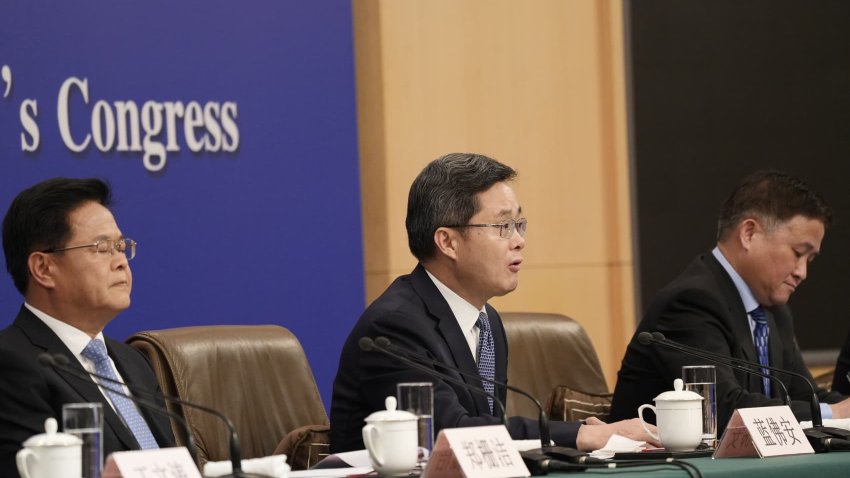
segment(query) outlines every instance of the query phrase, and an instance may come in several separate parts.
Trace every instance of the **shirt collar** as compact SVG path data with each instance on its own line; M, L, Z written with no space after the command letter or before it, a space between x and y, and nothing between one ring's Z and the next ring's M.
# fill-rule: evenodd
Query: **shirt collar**
M480 313L487 313L484 307L479 310L440 281L426 269L426 272L441 294L447 302L461 329L465 331L470 330L475 326Z
M712 251L712 253L730 277L735 285L747 313L749 313L760 305L755 298L747 284L725 257L719 247L715 247Z
M87 333L55 318L25 302L24 305L28 309L38 318L53 331L79 361L83 350L92 339ZM99 339L103 342L104 338L102 332L99 332L95 338Z

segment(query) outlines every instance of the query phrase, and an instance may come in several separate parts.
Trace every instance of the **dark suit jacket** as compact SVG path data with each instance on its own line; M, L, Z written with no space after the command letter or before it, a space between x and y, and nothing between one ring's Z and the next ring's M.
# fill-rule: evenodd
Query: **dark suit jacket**
M848 378L848 373L850 373L850 334L847 338L841 349L836 365L832 382L832 390L846 395L850 394L850 381Z
M38 365L38 355L45 352L62 354L70 359L70 365L85 373L83 368L60 339L43 322L22 306L14 323L0 332L0 476L9 477L18 476L15 460L15 455L24 441L32 435L44 433L44 423L47 417L55 417L61 426L62 405L66 403L87 402L103 402L104 418L103 445L105 458L111 452L138 449L139 445L132 434L109 404L93 381ZM140 389L159 392L159 388L149 363L139 352L125 344L106 338L107 351L127 384ZM174 439L168 418L145 409L140 409L160 447L174 446Z
M385 408L384 401L387 396L396 396L396 383L425 381L434 383L434 434L445 428L502 424L501 413L495 404L496 416L490 414L486 396L429 376L378 352L363 352L358 345L359 338L384 336L401 349L419 354L477 375L478 369L465 337L449 306L420 264L411 274L397 278L384 293L369 306L357 322L343 347L333 389L331 412L331 451L340 452L364 448L361 431L366 417L373 412ZM506 382L508 353L504 330L498 313L488 305L487 311L495 344L497 381ZM511 436L518 439L540 437L536 421L512 416L508 426ZM574 446L579 423L552 422L552 437L559 445ZM471 379L450 371L444 372L472 386L482 387L481 379ZM497 394L504 404L507 391L498 387Z
M673 341L712 352L758 363L750 329L747 312L733 281L713 255L709 253L697 257L679 277L665 287L656 295L628 347L619 372L611 410L611 420L636 417L639 405L651 402L661 392L672 390L674 378L681 378L681 366L707 364L704 360L654 345L641 345L636 338L642 332L660 332ZM762 394L762 377L733 370L729 367L715 364L717 372L716 396L718 416L718 434L722 432L735 409L762 406L784 405L782 389L774 383L771 388L772 398ZM793 320L789 308L783 305L765 309L770 328L769 343L770 364L775 367L798 372L813 382L802 358L794 336ZM792 409L799 420L811 420L810 404L811 388L802 379L777 374L788 389L792 399ZM829 404L842 400L842 396L821 391L818 395Z

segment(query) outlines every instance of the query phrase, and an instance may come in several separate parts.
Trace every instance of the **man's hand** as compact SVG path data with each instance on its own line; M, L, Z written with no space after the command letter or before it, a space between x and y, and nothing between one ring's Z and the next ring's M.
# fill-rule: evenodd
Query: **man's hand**
M577 437L577 449L585 451L591 451L603 448L609 439L613 434L617 434L633 440L644 441L653 446L660 447L660 442L648 435L641 425L640 419L636 418L620 421L609 424L591 416L579 429ZM656 427L647 423L648 428L657 434Z

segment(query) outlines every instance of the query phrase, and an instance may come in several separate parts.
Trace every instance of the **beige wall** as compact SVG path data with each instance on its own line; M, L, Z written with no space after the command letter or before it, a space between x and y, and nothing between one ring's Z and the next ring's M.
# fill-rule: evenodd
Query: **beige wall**
M498 310L559 312L575 318L588 330L599 354L610 388L634 323L634 301L627 155L621 3L616 0L541 0L521 1L467 0L353 0L354 13L367 301L373 300L395 276L409 272L416 263L407 248L404 225L407 191L413 178L427 162L443 154L456 151L485 153L520 171L515 188L530 224L519 287L513 294L490 301Z

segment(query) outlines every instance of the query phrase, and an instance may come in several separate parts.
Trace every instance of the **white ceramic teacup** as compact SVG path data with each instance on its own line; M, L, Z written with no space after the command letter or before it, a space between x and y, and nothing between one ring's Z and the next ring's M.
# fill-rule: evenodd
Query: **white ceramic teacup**
M665 449L672 451L686 451L693 450L700 444L702 437L702 397L695 392L683 390L683 381L677 378L674 382L674 390L665 392L654 398L655 406L648 404L641 405L637 410L643 427L648 434L661 442ZM643 411L648 408L652 409L656 415L657 435L649 430L643 417Z
M51 417L45 421L45 429L46 433L33 436L23 443L23 448L16 454L16 460L18 471L22 478L80 478L82 469L82 440L75 436L63 433L57 433L58 425L56 419Z
M406 475L417 465L418 455L418 417L410 412L396 410L397 402L395 397L389 396L385 400L386 409L372 413L365 420L367 424L362 429L363 440L369 455L373 468L382 475Z

